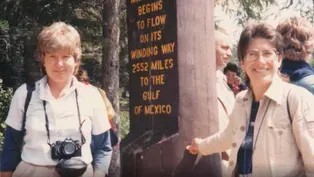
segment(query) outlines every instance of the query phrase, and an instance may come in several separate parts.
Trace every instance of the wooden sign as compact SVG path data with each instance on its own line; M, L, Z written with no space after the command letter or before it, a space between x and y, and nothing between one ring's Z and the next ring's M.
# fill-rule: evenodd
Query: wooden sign
M140 134L146 131L151 130L158 132L163 132L172 134L178 132L178 81L177 48L176 9L176 5L175 0L128 0L127 9L129 49L130 77L129 89L130 93L130 133Z

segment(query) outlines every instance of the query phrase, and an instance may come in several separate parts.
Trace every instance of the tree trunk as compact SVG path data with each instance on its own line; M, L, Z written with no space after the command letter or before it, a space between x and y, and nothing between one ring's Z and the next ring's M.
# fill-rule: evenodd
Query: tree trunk
M116 115L113 121L115 127L120 140L120 134L119 127L120 129L119 106L119 50L120 52L119 43L120 30L119 27L119 8L120 0L104 0L103 9L103 51L101 84L103 89L105 90L114 108ZM119 144L113 148L112 160L109 171L109 177L120 177L120 157Z
M24 59L24 70L27 84L28 83L33 83L40 79L41 77L40 67L40 63L36 61L34 54L36 49L36 41L37 43L36 37L38 36L34 35L26 35L24 38L24 51L23 55Z
M193 138L197 137L204 138L218 131L218 123L216 87L216 71L214 37L214 1L206 0L177 0L177 25L178 47L179 85L179 113L180 117L179 122L179 138L176 150L176 158L181 159L186 146L190 144ZM206 171L207 176L221 176L220 165L220 156L216 154L206 158L202 170Z

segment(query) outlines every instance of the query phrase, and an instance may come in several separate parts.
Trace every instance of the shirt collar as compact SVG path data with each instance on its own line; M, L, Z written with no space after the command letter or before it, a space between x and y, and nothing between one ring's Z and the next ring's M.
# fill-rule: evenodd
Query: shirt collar
M47 81L47 76L44 76L43 78L38 81L36 87L39 88L39 98L43 100L52 100L56 99L52 96L50 89L50 88ZM70 87L63 91L65 96L69 94L75 90L78 86L80 83L76 78L75 76L72 76L72 82Z
M268 97L270 99L274 101L278 104L282 104L283 88L285 87L283 86L284 82L278 75L275 75L273 79L272 83L265 93L264 95Z
M275 75L271 84L267 90L266 91L264 95L265 96L270 99L274 101L278 104L282 104L283 91L284 85L284 81L277 75ZM253 99L253 93L251 89L249 89L244 96L242 100L244 101L242 102L247 102L249 100Z
M221 72L223 71L217 70L216 73L216 77L217 81L220 81L221 80L226 82L227 81L226 76Z

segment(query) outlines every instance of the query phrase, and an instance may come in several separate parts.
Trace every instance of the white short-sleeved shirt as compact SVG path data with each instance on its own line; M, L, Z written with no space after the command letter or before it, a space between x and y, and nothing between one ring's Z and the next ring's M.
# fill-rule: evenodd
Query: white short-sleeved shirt
M77 88L78 96L78 103L81 117L82 131L85 137L86 141L82 148L82 157L80 157L84 162L88 164L92 162L92 156L90 147L91 139L91 135L98 135L110 129L110 125L108 119L104 103L98 90L94 87L86 85L80 82L73 76L73 81L71 87L64 91L64 96L58 99L56 99L52 96L47 82L46 76L34 84L36 87L33 93L26 115L26 125L25 123L26 133L24 140L25 144L23 148L21 157L23 161L36 165L57 165L57 161L52 160L51 155L51 149L47 142L48 139L45 124L45 115L43 103L44 99L46 102L46 109L48 118L50 134L50 143L54 143L57 141L63 141L67 138L70 138L81 141L81 135L79 131L79 123L75 92ZM6 120L6 124L17 130L21 130L24 110L24 105L27 93L26 84L22 84L16 91L13 96L8 116Z

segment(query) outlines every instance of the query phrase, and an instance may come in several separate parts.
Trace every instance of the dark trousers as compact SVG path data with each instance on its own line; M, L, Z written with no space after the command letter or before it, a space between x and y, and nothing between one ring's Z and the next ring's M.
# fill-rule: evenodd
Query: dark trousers
M183 156L183 157L177 166L174 172L173 176L176 177L220 177L222 176L221 167L221 159L219 154L218 153L207 156L202 156L200 160L196 163L197 155L190 154L186 149Z

